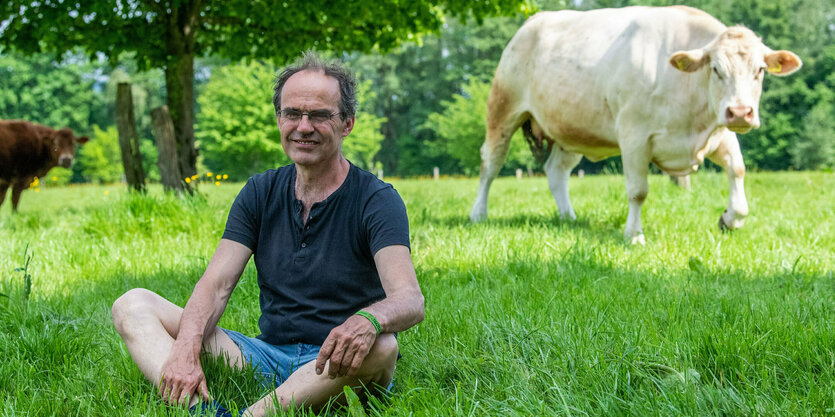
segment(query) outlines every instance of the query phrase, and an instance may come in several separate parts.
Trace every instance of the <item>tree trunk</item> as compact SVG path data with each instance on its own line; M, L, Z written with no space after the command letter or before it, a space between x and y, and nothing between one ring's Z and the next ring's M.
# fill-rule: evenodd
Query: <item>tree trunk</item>
M193 55L188 54L171 58L165 70L167 98L167 104L173 124L177 143L180 171L186 176L191 176L197 173L196 166L197 152L195 148L194 129Z
M200 0L183 1L176 7L172 7L168 19L166 45L169 58L164 70L165 74L168 110L173 124L177 148L179 170L181 178L190 177L197 173L196 165L197 153L195 147L194 126L194 32L198 25L197 11L200 7ZM187 184L183 184L184 189L191 194L192 188Z
M151 110L152 126L158 149L158 165L163 186L167 192L173 191L179 195L183 190L184 180L185 176L181 173L175 137L175 130L167 106L161 106Z
M128 186L139 192L146 192L145 176L143 170L133 105L131 87L130 83L119 83L117 87L116 108L116 117L119 141L121 151L122 161Z

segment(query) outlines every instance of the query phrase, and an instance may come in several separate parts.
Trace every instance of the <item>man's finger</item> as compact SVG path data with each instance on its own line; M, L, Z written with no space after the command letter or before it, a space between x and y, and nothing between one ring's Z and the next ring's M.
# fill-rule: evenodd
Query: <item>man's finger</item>
M316 366L315 370L317 375L321 375L323 372L326 363L330 357L334 347L334 344L332 338L328 337L323 344L319 351L316 361Z
M211 397L208 390L207 385L205 377L204 379L202 379L199 387L200 393L200 394L204 400L208 402L211 401Z
M338 376L341 377L347 375L350 370L350 367L353 362L354 358L356 354L354 349L347 351L346 352L341 361L338 371Z
M177 399L177 404L181 406L185 404L186 405L188 404L189 400L193 393L193 390L184 387L181 392L179 397Z
M345 353L343 346L338 346L340 347L335 348L333 352L330 357L330 364L328 370L328 374L331 379L333 379L338 375L341 364Z
M362 346L357 352L354 356L352 361L350 365L350 369L348 371L348 375L355 376L359 370L366 357L370 351L370 347Z

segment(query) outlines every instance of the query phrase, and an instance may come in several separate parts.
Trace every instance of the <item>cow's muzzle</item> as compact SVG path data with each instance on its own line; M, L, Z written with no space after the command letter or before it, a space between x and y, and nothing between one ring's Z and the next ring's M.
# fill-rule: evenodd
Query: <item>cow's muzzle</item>
M749 106L737 106L735 107L728 107L725 113L725 117L728 129L737 133L746 133L752 129L758 127L754 125L755 115L753 107Z
M69 157L63 157L59 159L58 164L63 167L66 168L70 168L72 164L73 160L73 158Z

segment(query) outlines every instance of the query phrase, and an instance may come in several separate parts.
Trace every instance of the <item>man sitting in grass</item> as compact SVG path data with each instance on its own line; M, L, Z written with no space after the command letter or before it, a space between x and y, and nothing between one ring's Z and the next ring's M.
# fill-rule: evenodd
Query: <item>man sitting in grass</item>
M232 367L252 366L275 390L243 411L244 416L261 416L282 408L308 406L317 409L340 397L343 387L385 389L390 387L398 354L395 332L406 330L424 318L424 301L410 257L408 223L404 204L393 187L351 164L342 156L341 145L354 126L357 102L354 76L336 63L329 63L309 52L296 64L285 69L276 80L274 102L282 147L293 164L252 176L233 203L221 241L183 310L150 290L132 289L116 300L112 309L114 324L143 375L158 387L159 394L166 402L200 408L212 403L199 358L201 351L216 357L228 357ZM260 290L260 336L253 338L216 326L247 263L253 253ZM218 416L229 414L215 402Z

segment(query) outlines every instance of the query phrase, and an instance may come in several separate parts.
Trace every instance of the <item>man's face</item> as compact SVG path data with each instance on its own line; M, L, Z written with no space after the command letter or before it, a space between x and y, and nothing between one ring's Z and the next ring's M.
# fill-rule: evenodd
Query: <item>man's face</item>
M281 96L281 111L278 116L277 122L281 135L281 143L286 154L296 164L302 166L312 166L329 163L341 156L341 146L343 138L351 132L354 122L353 116L343 121L339 114L334 115L328 119L318 121L306 114L296 121L297 117L285 117L285 113L311 113L315 115L339 113L340 91L338 81L318 71L302 71L291 76L284 85Z

